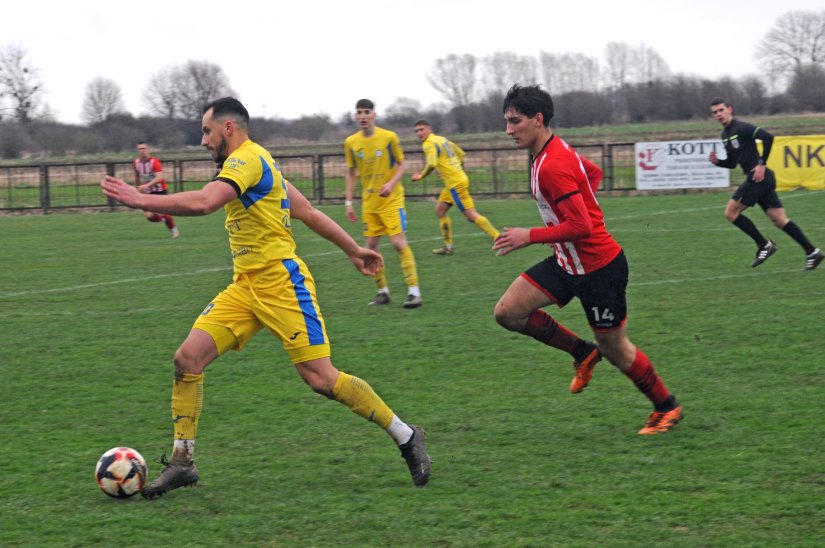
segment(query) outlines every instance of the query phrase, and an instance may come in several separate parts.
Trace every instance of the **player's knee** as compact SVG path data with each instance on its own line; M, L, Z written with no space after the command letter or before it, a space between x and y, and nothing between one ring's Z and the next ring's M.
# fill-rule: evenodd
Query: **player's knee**
M198 360L196 356L190 352L188 352L183 348L179 348L176 352L173 358L175 375L176 378L182 378L184 374L199 374L205 369L206 365L203 360Z
M313 372L313 373L302 374L302 378L307 385L316 393L321 395L329 399L334 399L333 391L334 383L323 377L323 376Z
M159 222L162 220L162 216L155 213L146 213L145 217L148 221L153 222Z
M726 210L724 214L726 219L730 222L733 223L739 215L741 213L737 211L734 211Z
M495 305L494 312L494 318L498 324L507 329L513 331L519 331L518 319L511 308L502 299Z
M333 390L338 377L338 372L331 363L327 362L329 366L312 362L299 362L296 367L302 379L313 391L330 399L334 399Z

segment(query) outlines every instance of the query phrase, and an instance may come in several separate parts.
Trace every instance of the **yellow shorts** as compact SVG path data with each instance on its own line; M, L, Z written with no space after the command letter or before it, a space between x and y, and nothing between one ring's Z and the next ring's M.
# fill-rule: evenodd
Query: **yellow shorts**
M230 349L240 350L254 335L264 327L281 340L293 363L311 360L330 356L330 347L323 318L317 302L314 280L303 260L297 258L282 260L266 269L248 273L235 274L233 282L213 299L195 321L193 327L208 332L215 341L221 354ZM227 329L234 337L229 336Z
M468 185L463 184L450 187L445 187L441 192L437 201L455 205L463 214L466 209L474 208L474 202L469 193L469 189Z
M397 208L374 212L362 212L363 228L363 236L368 237L382 236L384 235L391 236L405 232L407 228L407 218L405 208Z

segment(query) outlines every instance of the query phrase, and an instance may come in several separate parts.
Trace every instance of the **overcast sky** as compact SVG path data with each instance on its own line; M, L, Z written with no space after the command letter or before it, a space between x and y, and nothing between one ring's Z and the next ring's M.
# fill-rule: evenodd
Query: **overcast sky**
M38 69L46 91L45 99L61 122L78 123L86 84L97 76L114 80L122 87L127 110L136 115L146 113L141 97L147 81L161 68L197 59L219 64L252 116L292 118L325 112L334 118L353 110L356 99L367 97L375 101L378 114L399 97L415 98L425 107L444 99L425 79L436 60L452 53L482 56L505 51L537 57L541 51L582 53L602 59L605 45L612 40L650 46L662 56L673 72L712 78L764 73L754 55L757 45L782 13L793 10L822 10L824 0L522 0L440 0L436 2L397 0L362 0L355 2L332 0L242 0L230 2L175 0L161 1L77 0L70 2L27 0L3 4L0 47L16 43L28 52L27 60Z

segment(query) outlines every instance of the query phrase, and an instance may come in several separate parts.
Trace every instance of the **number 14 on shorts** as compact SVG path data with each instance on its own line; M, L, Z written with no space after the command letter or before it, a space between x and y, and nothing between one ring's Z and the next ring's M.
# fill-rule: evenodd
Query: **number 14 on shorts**
M595 322L599 323L602 322L611 322L615 320L615 316L609 308L600 309L599 307L591 307L591 308Z

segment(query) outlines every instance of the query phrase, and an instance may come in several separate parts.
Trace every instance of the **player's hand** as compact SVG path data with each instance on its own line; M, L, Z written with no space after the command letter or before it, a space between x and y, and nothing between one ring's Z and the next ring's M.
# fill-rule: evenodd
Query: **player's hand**
M102 180L100 184L104 195L130 207L138 207L141 197L139 190L123 181L114 177L108 175Z
M395 185L394 183L385 183L381 188L379 194L381 197L385 197L389 196L393 189Z
M349 221L352 222L356 222L359 220L358 219L355 213L354 208L352 205L346 205L345 208L346 215Z
M501 232L499 236L494 243L492 249L495 250L497 255L505 255L517 249L523 248L530 244L529 229L521 228L515 228L505 227Z
M709 160L712 164L717 165L719 160L717 155L716 152L711 152L709 155Z
M382 255L376 251L371 250L363 247L358 247L355 253L349 257L358 271L367 276L373 276L383 267L384 263Z
M752 178L754 182L763 182L765 175L765 164L758 164L752 171Z
M418 181L422 179L420 172L416 172L411 175L411 180L414 181Z

